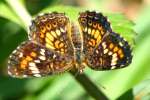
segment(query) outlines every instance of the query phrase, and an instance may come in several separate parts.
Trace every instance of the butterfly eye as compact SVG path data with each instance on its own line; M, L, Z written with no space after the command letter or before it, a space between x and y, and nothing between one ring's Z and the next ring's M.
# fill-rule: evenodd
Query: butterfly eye
M46 26L46 28L50 30L51 28L51 24L48 23Z
M92 26L92 20L89 20L88 23L89 26Z
M56 27L57 26L57 22L55 21L52 23L53 27Z

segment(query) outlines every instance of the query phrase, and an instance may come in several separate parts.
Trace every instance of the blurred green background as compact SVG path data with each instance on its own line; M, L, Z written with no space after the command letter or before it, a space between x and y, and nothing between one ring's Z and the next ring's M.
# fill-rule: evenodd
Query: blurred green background
M27 32L30 21L31 16L33 17L40 13L53 11L64 12L72 19L77 19L78 12L86 10L94 10L102 12L109 18L112 25L113 30L119 33L126 38L133 48L133 60L131 65L126 68L117 70L109 71L94 71L88 68L86 68L84 72L87 77L97 86L100 91L105 94L108 99L115 100L150 100L150 51L149 53L150 47L150 0L0 0L0 100L92 100L96 99L87 91L82 87L82 83L77 82L76 78L69 73L66 73L59 75L50 76L42 78L17 79L9 77L7 74L7 62L8 58L11 53L22 41L27 40Z

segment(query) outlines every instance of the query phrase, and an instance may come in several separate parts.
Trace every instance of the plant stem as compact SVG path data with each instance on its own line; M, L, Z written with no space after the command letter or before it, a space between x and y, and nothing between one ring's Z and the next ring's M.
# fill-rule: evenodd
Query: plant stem
M29 25L30 25L31 21L31 16L30 15L21 2L21 0L5 0L7 3L17 15L21 20L22 21L24 25L26 30L27 30Z
M92 96L94 99L99 100L108 100L106 96L104 95L102 91L100 91L98 87L87 77L84 73L79 75L75 74L78 72L74 71L70 71L70 72L75 79L81 84L88 94Z

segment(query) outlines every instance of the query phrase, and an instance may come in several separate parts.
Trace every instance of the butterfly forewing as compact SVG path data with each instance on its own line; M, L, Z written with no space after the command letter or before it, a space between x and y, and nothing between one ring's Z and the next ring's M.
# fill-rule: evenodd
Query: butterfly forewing
M31 41L27 41L23 43L11 54L11 55L9 59L8 66L8 72L11 76L18 77L28 77L33 76L37 77L58 73L60 73L71 69L72 62L72 58L68 56L61 55L61 54L50 50L35 43Z
M84 12L80 13L80 15L78 19L80 27L83 37L83 47L85 55L90 54L93 52L94 48L96 48L97 47L99 43L101 43L102 40L105 35L107 30L111 30L110 25L107 21L105 17L100 13L85 11L87 12Z
M29 37L31 40L36 42L37 43L42 45L51 50L55 50L55 51L60 53L63 54L69 54L69 55L73 54L73 49L70 37L71 33L70 32L70 28L71 30L69 19L64 15L66 14L62 13L52 12L54 13L50 13L39 16L35 18L36 19L32 21L32 25L30 27L30 32L31 30Z

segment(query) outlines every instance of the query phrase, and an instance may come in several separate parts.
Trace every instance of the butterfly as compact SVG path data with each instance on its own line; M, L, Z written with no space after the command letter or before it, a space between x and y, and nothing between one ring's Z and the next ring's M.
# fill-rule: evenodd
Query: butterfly
M39 77L56 74L61 73L75 69L81 71L87 66L95 70L109 70L122 68L127 66L131 63L132 59L132 51L130 46L126 40L118 34L112 31L110 24L105 16L102 15L102 13L98 13L94 11L87 11L79 13L77 24L71 22L67 16L63 13L54 12L50 13L46 13L42 15L37 16L36 18L32 20L32 25L28 28L30 29L29 34L29 39L25 41L13 51L8 60L8 75L15 77Z

